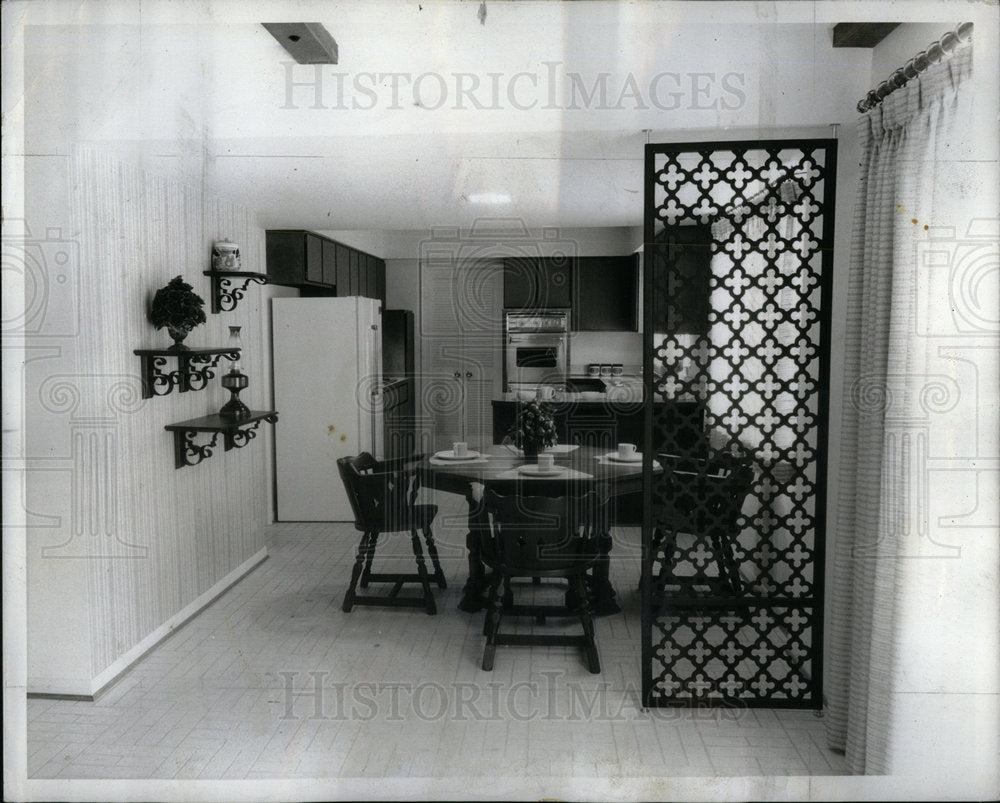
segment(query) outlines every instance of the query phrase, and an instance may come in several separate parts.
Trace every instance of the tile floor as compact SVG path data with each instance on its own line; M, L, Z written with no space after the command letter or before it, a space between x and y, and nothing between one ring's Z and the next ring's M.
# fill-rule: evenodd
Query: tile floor
M651 779L682 776L749 776L844 775L844 759L824 746L823 721L816 712L773 710L727 711L676 709L641 710L639 696L638 530L618 531L611 574L625 612L596 621L603 673L591 676L575 648L500 647L492 674L480 670L482 614L464 614L456 608L465 575L462 500L442 495L437 534L449 588L437 593L439 613L432 618L420 610L358 607L349 615L340 610L357 536L347 524L277 524L268 529L270 558L148 654L95 702L37 699L28 700L29 779L351 779L488 778L496 776ZM382 547L409 558L408 540L397 537Z

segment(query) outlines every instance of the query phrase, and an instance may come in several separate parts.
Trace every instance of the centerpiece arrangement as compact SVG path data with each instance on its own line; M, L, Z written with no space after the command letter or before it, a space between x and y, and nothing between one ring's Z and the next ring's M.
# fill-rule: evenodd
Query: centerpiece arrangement
M190 349L181 342L195 326L205 322L206 318L203 308L204 300L194 292L191 285L183 281L179 274L165 286L157 290L151 303L148 315L149 321L158 329L166 327L174 342L170 347L170 351L186 351Z
M557 443L557 438L554 419L547 405L536 399L525 404L518 413L514 426L509 434L518 448L522 449L523 453L526 458L536 457L540 451Z

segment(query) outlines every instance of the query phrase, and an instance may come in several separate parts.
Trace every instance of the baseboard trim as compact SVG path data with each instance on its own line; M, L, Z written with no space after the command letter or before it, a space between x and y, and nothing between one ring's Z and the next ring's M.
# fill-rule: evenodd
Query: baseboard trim
M152 649L248 574L268 557L267 549L264 547L163 623L91 680L87 689L87 681L60 681L56 679L29 680L27 696L31 698L42 698L94 701L122 678L126 671Z

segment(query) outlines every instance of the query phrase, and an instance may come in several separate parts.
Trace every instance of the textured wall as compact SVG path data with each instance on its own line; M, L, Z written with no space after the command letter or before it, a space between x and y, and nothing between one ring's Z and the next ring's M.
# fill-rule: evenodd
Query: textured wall
M47 301L62 300L40 323L28 344L53 351L53 359L36 359L26 373L27 453L35 459L28 473L30 504L49 524L28 530L29 609L40 612L30 620L28 636L32 675L28 685L52 691L52 682L93 680L155 630L260 551L269 514L271 429L266 423L246 448L224 452L220 441L213 456L198 466L174 469L172 436L163 425L216 412L229 396L215 377L203 391L141 399L137 348L167 347L171 339L146 321L146 310L155 290L180 273L205 300L208 321L188 335L190 346L226 346L229 325L243 326L243 369L251 381L242 397L254 410L271 408L270 357L266 327L267 293L254 284L234 312L210 313L209 261L212 241L226 237L240 244L245 269L264 271L264 236L248 209L204 194L201 189L156 177L98 150L73 148L66 169L72 224L68 261L50 258L39 273ZM81 665L68 664L62 653L69 646ZM72 612L75 629L66 630L61 622Z

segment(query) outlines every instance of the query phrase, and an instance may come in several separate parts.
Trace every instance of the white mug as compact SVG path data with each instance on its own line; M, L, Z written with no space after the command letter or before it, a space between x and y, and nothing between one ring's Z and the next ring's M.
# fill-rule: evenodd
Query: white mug
M465 442L453 442L453 453L455 457L463 457L467 456L468 452L468 444Z
M636 453L636 445L629 443L620 443L618 446L618 457L621 459L630 459L634 457Z
M536 395L537 400L552 400L554 393L554 388L550 386L543 386L538 388Z
M554 467L554 456L551 454L546 454L545 453L537 455L537 466L540 471L551 471Z

